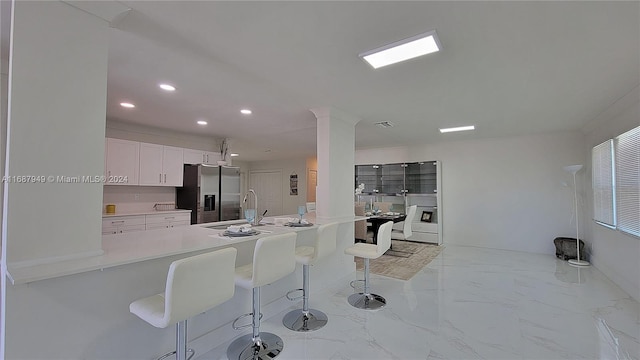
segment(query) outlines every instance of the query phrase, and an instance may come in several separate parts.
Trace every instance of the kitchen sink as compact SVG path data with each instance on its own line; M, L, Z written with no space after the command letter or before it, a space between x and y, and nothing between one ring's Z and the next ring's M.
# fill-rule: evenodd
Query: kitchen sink
M204 226L205 228L219 230L225 230L231 225L241 225L246 223L242 223L240 224L232 224L216 225ZM269 225L275 225L275 223L261 223L257 225L252 225L252 227L264 226Z

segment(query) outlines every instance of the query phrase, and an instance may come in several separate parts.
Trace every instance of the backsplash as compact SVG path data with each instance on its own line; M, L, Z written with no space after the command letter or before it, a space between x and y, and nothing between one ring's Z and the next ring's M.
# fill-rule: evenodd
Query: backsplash
M103 206L102 211L104 214L107 203L116 205L116 214L123 213L121 214L148 211L153 211L155 203L160 203L175 202L176 197L175 195L176 191L174 187L135 186L104 186L103 197Z

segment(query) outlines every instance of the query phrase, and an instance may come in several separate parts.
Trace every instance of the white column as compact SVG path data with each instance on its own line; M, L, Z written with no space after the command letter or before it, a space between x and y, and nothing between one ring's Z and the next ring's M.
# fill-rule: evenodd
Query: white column
M5 173L9 177L3 186L5 190L3 228L4 255L7 265L27 265L101 253L101 228L102 184L82 182L82 176L101 176L103 172L109 22L72 6L58 1L31 2L18 0L14 5L11 32L9 83L7 146Z
M37 343L42 344L42 339L31 337L31 333L20 326L33 310L29 305L41 298L46 298L41 289L26 299L16 300L16 294L33 288L6 284L6 267L32 265L101 254L101 231L102 183L81 182L82 176L103 176L109 22L102 14L114 15L127 9L117 2L90 2L90 7L97 11L105 7L109 10L99 15L89 9L78 9L84 2L67 3L56 1L15 1L12 8L8 92L5 174L2 222L2 292L0 322L0 358L21 358L20 352ZM55 323L38 318L40 330ZM49 336L56 332L52 327Z
M317 151L318 167L316 209L316 215L319 221L328 221L354 217L354 169L355 147L355 125L360 119L333 108L319 108L311 110L317 118Z

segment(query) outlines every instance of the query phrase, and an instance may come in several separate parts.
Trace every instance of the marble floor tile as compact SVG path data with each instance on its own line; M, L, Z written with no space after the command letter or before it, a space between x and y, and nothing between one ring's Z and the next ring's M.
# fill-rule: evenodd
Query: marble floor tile
M442 253L408 282L372 275L372 291L387 298L388 306L378 311L369 312L352 308L345 299L355 291L347 284L312 296L311 307L323 310L329 317L328 325L316 332L297 333L284 328L280 322L287 310L263 320L262 330L276 333L284 339L285 348L278 358L283 360L316 359L538 359L640 359L640 304L625 293L595 268L574 268L554 256L470 247L446 246ZM208 353L197 356L197 360L226 359L226 343Z

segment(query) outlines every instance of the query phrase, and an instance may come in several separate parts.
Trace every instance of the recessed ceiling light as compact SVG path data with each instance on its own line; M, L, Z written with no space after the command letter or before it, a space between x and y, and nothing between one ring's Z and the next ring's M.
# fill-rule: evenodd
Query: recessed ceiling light
M461 131L475 130L475 126L471 125L473 126L465 126L450 128L444 128L438 130L442 133L454 132Z
M127 108L135 108L135 105L131 103L125 102L120 103L121 106Z
M436 52L440 50L440 45L435 29L428 32L395 42L361 54L359 56L369 63L375 69L392 64L400 62L431 53Z
M236 153L235 153L231 153L230 156L232 157L236 157L240 155Z
M252 114L252 111L249 109L243 109L239 111L242 112L240 113L247 115Z
M209 123L206 121L202 120L198 120L197 123L199 125L206 125Z
M163 83L158 85L160 86L159 87L164 90L166 91L170 91L171 92L176 90L176 88L169 84Z

